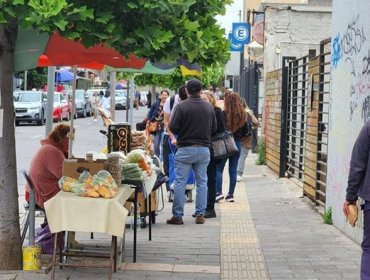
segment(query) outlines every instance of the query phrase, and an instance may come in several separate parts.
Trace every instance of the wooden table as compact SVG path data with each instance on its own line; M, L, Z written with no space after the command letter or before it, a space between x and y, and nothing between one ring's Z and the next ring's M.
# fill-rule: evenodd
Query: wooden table
M52 264L52 280L55 276L55 266L63 266L86 267L105 268L109 269L108 279L112 279L112 272L116 271L117 251L117 236L123 238L128 211L123 206L126 201L135 191L126 185L120 188L116 197L110 199L81 197L74 194L61 191L55 196L44 204L46 214L51 232L54 233L54 248ZM59 233L64 231L85 232L93 232L106 233L112 235L110 250L106 252L106 256L102 256L100 251L99 256L92 254L87 254L81 250L78 253L69 251L68 244L64 250L59 250L59 262L56 262L57 242ZM95 265L68 263L63 262L63 256L88 257L105 257L110 259L109 265Z

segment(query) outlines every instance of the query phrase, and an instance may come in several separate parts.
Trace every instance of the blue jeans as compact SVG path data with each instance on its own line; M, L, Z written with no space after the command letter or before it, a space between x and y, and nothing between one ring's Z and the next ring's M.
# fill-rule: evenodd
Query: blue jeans
M234 193L237 180L237 171L238 163L240 155L240 149L241 145L240 141L235 141L237 147L239 151L238 153L228 158L224 159L223 159L217 164L216 177L216 187L217 193L222 193L222 187L223 173L226 162L229 160L229 173L230 181L228 195L234 196L233 195Z
M154 148L155 155L159 158L161 158L161 148L163 136L163 131L157 131L155 135L154 136L153 144Z
M173 217L182 217L184 214L185 190L190 170L192 169L195 175L196 187L196 208L195 215L203 215L207 204L207 168L210 158L210 152L208 147L189 146L187 147L179 147L175 155L175 171L174 192L174 196L172 210Z
M238 161L237 174L237 175L242 176L244 171L245 163L245 161L248 155L249 149L246 148L241 145L240 152L240 156Z

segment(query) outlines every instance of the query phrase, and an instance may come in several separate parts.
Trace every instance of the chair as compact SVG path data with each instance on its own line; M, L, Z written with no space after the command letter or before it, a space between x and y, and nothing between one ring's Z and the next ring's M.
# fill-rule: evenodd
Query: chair
M30 189L30 197L29 201L25 206L25 210L28 212L24 227L22 231L21 238L21 244L23 244L28 228L30 228L29 233L29 239L30 245L34 245L35 233L35 214L37 210L45 215L45 213L44 209L40 208L36 203L35 201L34 188L35 190L34 185L32 181L25 170L23 169L20 171L26 180ZM46 216L45 216L45 220L44 223L46 220Z

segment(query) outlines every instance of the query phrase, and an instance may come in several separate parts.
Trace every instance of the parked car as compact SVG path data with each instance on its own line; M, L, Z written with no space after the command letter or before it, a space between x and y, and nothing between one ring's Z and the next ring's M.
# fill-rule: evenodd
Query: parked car
M127 94L127 90L123 89L124 90L115 90L115 109L126 109Z
M76 111L77 116L80 116L84 118L87 116L91 116L92 114L92 107L91 100L88 94L82 89L76 89L75 93L75 97ZM71 101L72 99L72 90L68 90L67 92L70 99Z
M54 92L54 96L53 115L53 119L54 121L58 121L69 120L71 116L71 109L70 102L68 97L65 93L59 92Z
M46 109L45 111L46 101L46 94L40 91L23 91L18 94L18 96L14 102L15 114L15 124L18 125L22 121L32 123L30 122L35 122L39 125L43 125L45 122L45 115Z
M13 101L17 101L17 100L19 96L22 92L23 91L18 90L16 91L14 91L13 94Z

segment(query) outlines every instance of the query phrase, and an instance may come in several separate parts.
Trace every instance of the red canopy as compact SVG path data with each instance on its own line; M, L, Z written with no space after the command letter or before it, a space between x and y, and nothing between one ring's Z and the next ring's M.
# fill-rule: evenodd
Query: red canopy
M105 47L101 44L88 48L84 47L79 41L68 40L62 37L58 33L54 33L49 39L44 54L46 56L41 55L38 62L38 66L42 67L49 66L59 66L76 65L79 67L97 69L102 69L106 65L116 68L129 68L140 69L145 66L146 59L139 58L132 54L127 58L123 56L116 50L110 47Z

